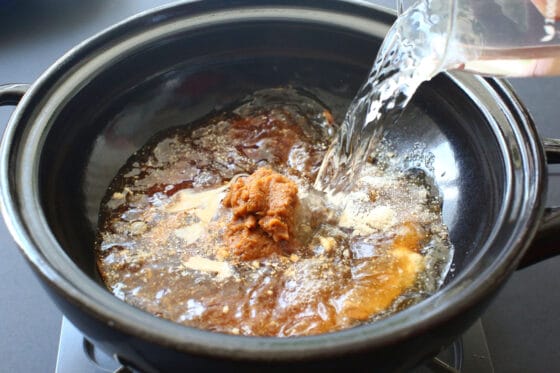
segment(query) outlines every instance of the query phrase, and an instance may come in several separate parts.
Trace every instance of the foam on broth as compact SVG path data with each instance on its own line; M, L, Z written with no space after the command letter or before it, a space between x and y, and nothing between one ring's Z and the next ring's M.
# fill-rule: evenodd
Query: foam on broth
M441 217L441 202L425 174L417 169L401 169L387 159L394 157L388 150L373 156L360 170L351 190L336 194L325 194L312 188L319 168L337 129L330 112L313 98L292 89L271 89L257 92L232 110L209 117L197 125L169 130L159 134L129 159L113 181L102 204L97 246L98 268L108 288L119 298L154 315L186 325L225 333L262 336L291 336L324 333L351 327L387 316L426 298L440 287L451 262L452 250ZM231 254L224 236L232 219L232 210L222 203L234 179L249 175L264 167L284 176L297 185L298 204L294 214L294 244L281 246L279 252L252 260L246 260Z

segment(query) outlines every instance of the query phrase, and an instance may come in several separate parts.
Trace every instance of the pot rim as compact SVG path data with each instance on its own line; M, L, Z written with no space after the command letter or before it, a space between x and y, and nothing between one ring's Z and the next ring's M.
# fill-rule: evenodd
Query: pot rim
M425 301L386 319L371 324L322 335L289 338L236 336L216 333L184 326L152 316L121 301L102 288L79 269L66 255L50 231L39 200L37 179L40 147L49 129L50 122L72 91L69 87L75 83L74 89L95 76L95 72L124 50L129 50L138 43L162 36L154 31L174 32L178 21L199 18L202 22L233 14L241 9L247 9L246 15L267 15L271 18L286 16L277 9L287 10L302 17L340 12L349 17L347 21L359 21L354 28L381 23L367 18L371 14L393 17L382 8L362 1L309 0L303 1L268 0L264 1L239 0L232 4L225 1L174 3L132 17L88 39L62 57L35 82L17 107L9 122L0 146L1 210L12 236L37 274L53 288L90 315L125 333L190 353L239 359L262 360L312 359L392 344L443 324L484 300L490 294L497 290L515 268L538 227L538 223L543 211L546 185L546 171L544 154L533 121L506 82L470 76L447 74L450 79L467 90L476 89L494 98L507 121L517 125L495 130L503 152L511 152L507 140L514 141L518 149L519 164L507 156L508 184L500 223L509 223L510 235L499 258L489 264L480 259L487 248L496 243L495 237L486 242L479 255L452 282ZM469 274L477 274L474 281L465 281ZM340 25L341 19L328 21L330 25Z

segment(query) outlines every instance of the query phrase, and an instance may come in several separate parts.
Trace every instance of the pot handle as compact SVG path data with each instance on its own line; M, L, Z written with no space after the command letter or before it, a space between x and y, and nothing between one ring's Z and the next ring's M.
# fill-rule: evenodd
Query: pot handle
M28 84L7 84L3 85L0 85L0 106L17 105L25 93L28 89L30 85Z
M560 254L560 207L547 207L543 215L539 229L535 237L520 263L518 269L520 269L543 260ZM560 164L560 139L544 138L543 144L549 164Z
M545 209L538 232L520 263L518 269L523 268L540 261L560 254L560 207L549 207ZM17 105L31 85L27 84L6 84L0 86L0 106ZM548 163L552 164L556 164L560 163L560 140L556 139L546 138L543 141Z

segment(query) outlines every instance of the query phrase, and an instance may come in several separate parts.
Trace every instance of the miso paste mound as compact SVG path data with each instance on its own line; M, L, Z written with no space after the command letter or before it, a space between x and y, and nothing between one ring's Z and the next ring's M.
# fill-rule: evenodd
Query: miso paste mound
M298 190L295 182L269 169L260 168L247 178L238 178L231 186L223 201L223 206L233 208L233 218L231 223L227 225L225 236L226 246L232 251L233 255L238 256L243 260L253 260L269 256L273 253L281 254L289 251L287 243L293 236L294 227L295 209L299 202L297 194Z
M440 203L435 193L415 170L402 170L379 162L364 165L353 188L343 195L325 195L311 188L331 138L333 122L331 113L315 101L292 90L280 89L257 92L251 99L233 110L192 125L159 134L130 159L113 181L102 204L98 234L97 257L98 268L108 288L120 299L155 315L186 325L224 333L258 336L292 336L325 333L355 326L385 317L427 297L438 289L451 261L451 249L441 217Z

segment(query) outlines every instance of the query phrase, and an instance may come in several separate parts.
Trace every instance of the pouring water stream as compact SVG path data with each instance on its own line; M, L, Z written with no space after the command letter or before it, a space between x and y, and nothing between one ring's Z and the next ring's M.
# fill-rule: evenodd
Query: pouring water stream
M405 107L421 84L444 70L459 69L485 75L500 76L539 76L560 74L560 40L559 36L560 0L417 0L404 11L405 0L398 0L399 16L385 38L368 78L351 103L339 132L321 166L315 185L316 189L331 194L351 190L353 179L383 137L399 119ZM399 125L414 125L412 122Z
M362 165L382 138L385 130L389 129L398 120L406 106L420 85L433 77L443 69L444 53L446 49L445 30L437 19L429 15L427 2L419 2L401 15L388 33L381 47L369 76L351 103L336 139L324 160L315 183L315 188L328 193L335 193L348 190L352 187L352 175L356 175Z

